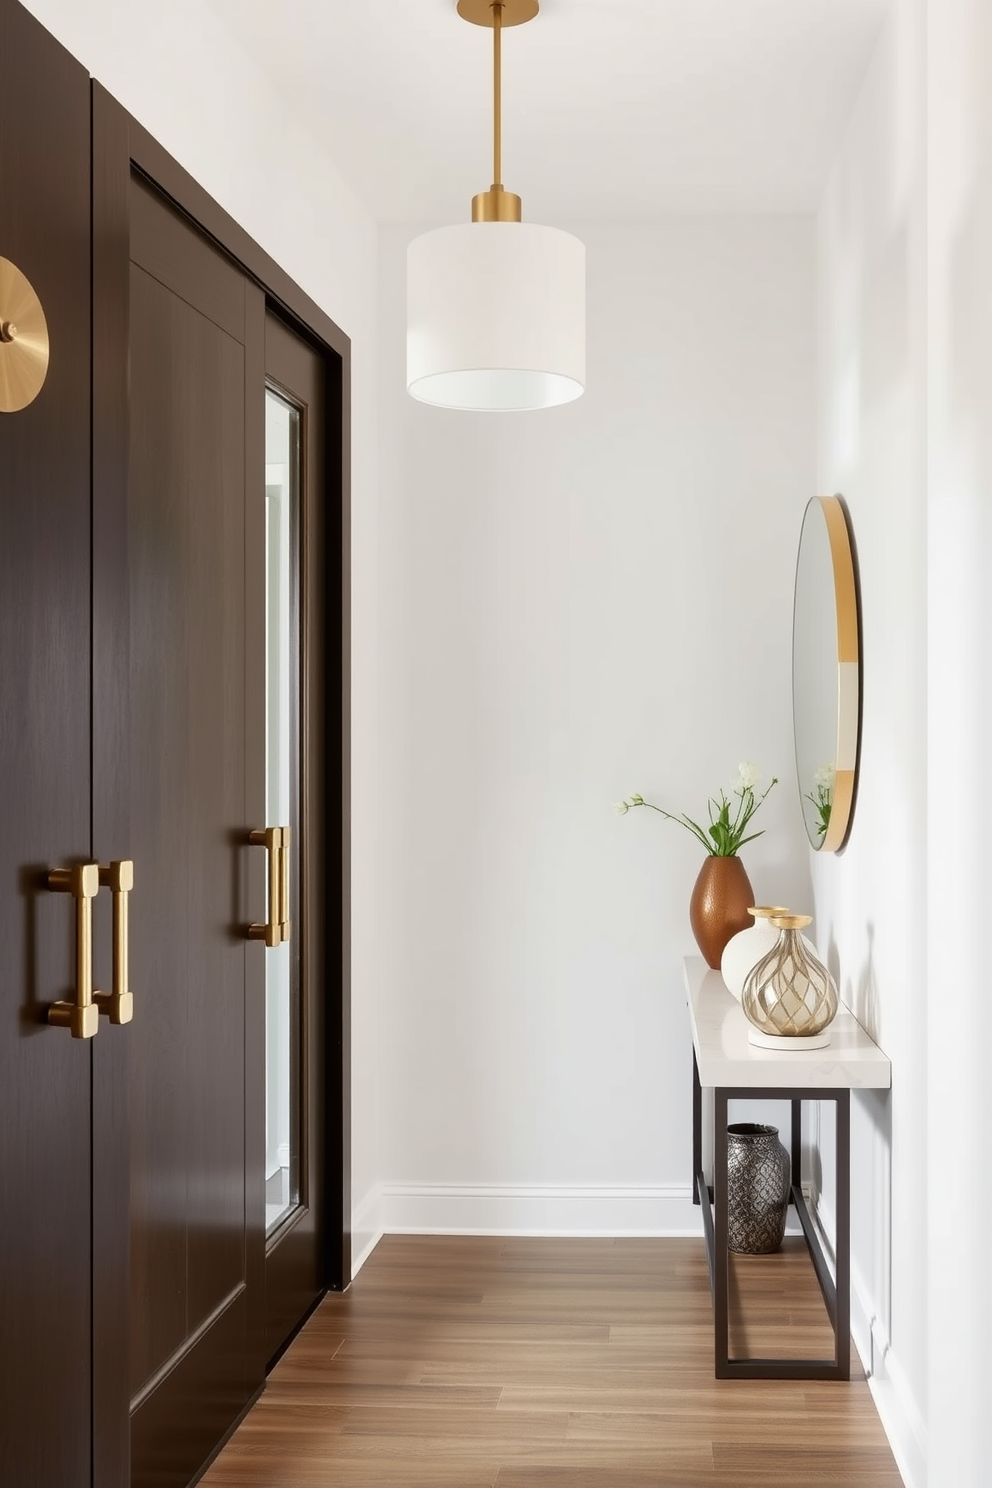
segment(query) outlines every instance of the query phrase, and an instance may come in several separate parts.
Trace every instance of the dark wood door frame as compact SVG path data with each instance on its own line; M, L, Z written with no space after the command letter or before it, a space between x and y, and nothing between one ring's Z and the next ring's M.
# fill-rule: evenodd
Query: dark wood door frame
M127 736L128 594L119 577L127 572L129 180L138 172L246 272L270 306L320 353L326 365L328 424L322 586L325 596L325 726L309 746L324 769L322 820L312 823L313 838L326 843L324 904L313 908L326 925L323 1087L328 1139L324 1142L325 1286L336 1291L347 1286L351 1275L350 1060L350 340L330 319L165 150L97 83L93 83L93 268L93 758L102 763L94 781L93 852L102 860L127 855L130 741ZM94 1482L106 1488L125 1488L128 1483L128 1205L127 1038L95 1040L93 1114L94 1357L102 1362L94 1377ZM139 968L131 968L138 1010Z

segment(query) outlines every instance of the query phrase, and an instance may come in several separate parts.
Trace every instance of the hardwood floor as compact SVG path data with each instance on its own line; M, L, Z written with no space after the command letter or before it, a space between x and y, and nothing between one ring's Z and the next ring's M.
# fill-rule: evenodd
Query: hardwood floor
M346 1294L327 1298L272 1373L265 1394L202 1480L202 1488L496 1488L898 1488L901 1482L859 1366L851 1383L715 1381L712 1368L712 1315L702 1240L583 1240L386 1236ZM734 1349L827 1354L831 1334L802 1241L788 1240L781 1255L734 1259Z

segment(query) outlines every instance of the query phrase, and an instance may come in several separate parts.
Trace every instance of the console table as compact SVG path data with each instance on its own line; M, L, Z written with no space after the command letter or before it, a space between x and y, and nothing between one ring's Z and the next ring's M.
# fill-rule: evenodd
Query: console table
M701 1204L714 1308L715 1374L717 1378L800 1378L845 1380L850 1377L850 1090L883 1089L891 1086L891 1063L843 1004L830 1028L830 1047L813 1050L764 1050L748 1043L748 1023L738 1002L726 989L719 971L711 971L701 957L688 957L683 964L692 1032L693 1054L693 1202ZM803 1230L834 1332L834 1359L733 1358L729 1356L728 1195L728 1101L735 1099L790 1100L792 1124L792 1199ZM801 1189L801 1122L803 1100L832 1101L836 1106L836 1257L833 1277ZM708 1186L703 1170L702 1139L702 1088L714 1091L713 1187Z

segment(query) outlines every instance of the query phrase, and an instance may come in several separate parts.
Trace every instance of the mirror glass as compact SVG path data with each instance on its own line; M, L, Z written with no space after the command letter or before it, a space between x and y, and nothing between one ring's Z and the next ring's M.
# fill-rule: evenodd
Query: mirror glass
M810 843L816 850L839 851L849 836L855 796L860 727L860 627L854 551L846 508L838 496L811 499L804 516L797 563L793 640L793 696L796 761L803 817Z

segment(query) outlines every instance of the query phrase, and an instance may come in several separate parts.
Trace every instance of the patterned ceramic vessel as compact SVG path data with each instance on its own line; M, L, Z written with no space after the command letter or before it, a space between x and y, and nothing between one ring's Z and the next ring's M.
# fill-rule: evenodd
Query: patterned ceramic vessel
M777 943L780 932L768 922L774 917L788 914L788 908L783 906L750 906L746 912L753 918L753 923L746 929L738 932L727 943L721 956L720 969L725 985L734 997L740 1000L747 975L753 968Z
M778 1139L778 1128L748 1122L728 1125L728 1248L735 1253L754 1255L771 1253L779 1249L784 1237L787 1211L791 1188L791 1164L788 1152Z

